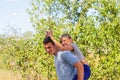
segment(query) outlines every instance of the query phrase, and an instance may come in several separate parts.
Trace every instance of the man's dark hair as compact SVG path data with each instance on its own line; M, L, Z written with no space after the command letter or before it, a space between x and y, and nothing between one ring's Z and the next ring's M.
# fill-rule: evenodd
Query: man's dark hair
M68 34L63 34L60 39L60 43L62 43L62 38L65 37L69 37L67 38L71 39L71 36Z
M46 44L50 42L53 44L54 44L54 43L50 37L45 37L43 41L43 44Z

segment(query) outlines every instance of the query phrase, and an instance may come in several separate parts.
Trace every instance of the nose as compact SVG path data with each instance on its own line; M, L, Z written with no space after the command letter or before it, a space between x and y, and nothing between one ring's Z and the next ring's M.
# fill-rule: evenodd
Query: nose
M65 45L65 41L64 42L63 40L62 45Z

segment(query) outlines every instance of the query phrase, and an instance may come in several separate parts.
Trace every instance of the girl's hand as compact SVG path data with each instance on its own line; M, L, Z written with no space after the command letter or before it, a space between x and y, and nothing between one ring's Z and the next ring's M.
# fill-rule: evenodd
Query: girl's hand
M45 37L49 37L49 31L46 31L45 33Z
M53 35L52 30L48 30L47 32L46 30L45 36L47 37L50 36L48 37L53 37Z

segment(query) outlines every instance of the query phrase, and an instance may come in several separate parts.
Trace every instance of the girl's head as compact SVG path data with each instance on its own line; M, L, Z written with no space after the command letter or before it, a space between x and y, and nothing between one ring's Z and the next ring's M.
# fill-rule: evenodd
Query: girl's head
M72 43L72 39L70 35L68 34L63 34L60 39L60 43L64 46L66 45L70 45Z

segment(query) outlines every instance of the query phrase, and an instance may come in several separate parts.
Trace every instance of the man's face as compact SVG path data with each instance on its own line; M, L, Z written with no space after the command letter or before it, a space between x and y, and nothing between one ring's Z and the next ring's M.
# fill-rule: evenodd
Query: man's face
M70 38L66 37L62 37L61 40L63 46L69 45L73 42L72 41Z
M46 44L44 44L44 47L47 53L49 53L51 55L55 54L56 48L56 46L50 42Z

